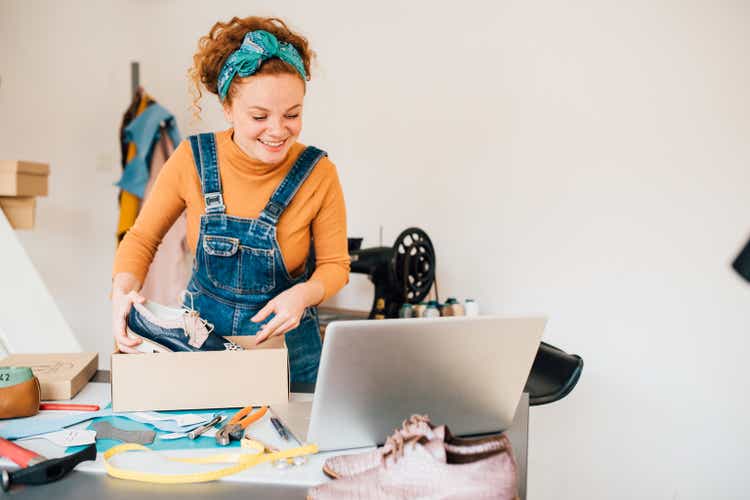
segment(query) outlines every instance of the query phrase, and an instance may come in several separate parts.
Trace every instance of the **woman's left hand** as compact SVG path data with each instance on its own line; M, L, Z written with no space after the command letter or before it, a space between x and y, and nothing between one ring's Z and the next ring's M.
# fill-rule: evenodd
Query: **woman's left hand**
M273 312L276 316L261 328L254 338L256 345L273 336L282 335L292 330L298 326L306 307L316 303L321 299L311 300L311 292L316 295L317 290L311 290L310 286L317 288L317 283L312 283L308 281L294 286L278 295L264 306L251 320L256 323L264 320ZM322 299L322 289L320 295Z

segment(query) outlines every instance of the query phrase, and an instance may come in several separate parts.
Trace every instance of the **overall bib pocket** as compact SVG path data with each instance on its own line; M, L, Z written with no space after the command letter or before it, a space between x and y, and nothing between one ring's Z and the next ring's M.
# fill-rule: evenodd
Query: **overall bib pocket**
M216 287L240 294L267 293L275 288L274 253L272 249L259 249L241 245L238 238L223 236L204 235L203 242L204 262L207 275L212 284Z

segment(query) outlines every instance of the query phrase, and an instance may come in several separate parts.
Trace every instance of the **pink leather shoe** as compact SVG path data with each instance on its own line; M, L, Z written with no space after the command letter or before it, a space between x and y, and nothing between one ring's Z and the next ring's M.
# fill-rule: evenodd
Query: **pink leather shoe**
M427 415L413 415L407 420L403 421L401 429L397 429L383 447L363 453L337 456L328 458L323 465L323 472L334 480L353 476L374 468L380 465L384 455L390 451L389 443L394 442L395 436L400 435L403 439L408 440L414 437L425 437L429 440L440 439L444 441L447 450L456 453L473 453L487 449L488 443L488 438L469 439L459 438L452 435L446 426L440 426L436 427L432 425ZM489 446L502 446L495 440L489 440Z
M485 438L484 450L471 453L455 453L449 450L442 439L411 438L405 441L399 434L389 439L390 451L384 454L379 466L352 477L329 482L308 490L308 500L329 500L352 499L364 500L439 499L487 499L510 500L517 498L517 468L510 443L505 435Z
M331 478L336 479L353 476L378 466L382 461L383 454L391 450L387 446L392 439L388 439L383 447L363 453L331 457L326 460L323 466L323 472ZM425 436L431 439L435 437L428 415L419 415L415 414L408 419L403 421L400 429L394 430L393 438L398 435L407 440L411 438Z

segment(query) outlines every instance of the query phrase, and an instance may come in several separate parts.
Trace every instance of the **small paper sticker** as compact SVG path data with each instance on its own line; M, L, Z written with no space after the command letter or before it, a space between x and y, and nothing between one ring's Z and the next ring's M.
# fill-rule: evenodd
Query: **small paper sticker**
M183 414L181 415L165 415L154 412L134 412L133 416L149 421L175 421L179 427L183 427L195 425L206 422L214 416L212 415Z
M171 433L169 434L159 435L158 438L162 440L172 440L187 437L187 433Z
M60 447L68 447L92 444L96 439L96 433L94 430L84 429L70 429L34 436L24 440L39 439L45 439Z

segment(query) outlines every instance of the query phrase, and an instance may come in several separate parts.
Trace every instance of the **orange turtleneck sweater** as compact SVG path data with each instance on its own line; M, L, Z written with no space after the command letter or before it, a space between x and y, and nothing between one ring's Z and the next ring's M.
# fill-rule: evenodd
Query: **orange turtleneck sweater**
M322 282L325 291L324 300L338 292L348 281L350 262L347 246L346 215L343 194L334 164L325 156L319 162L297 192L279 220L277 227L277 236L284 263L294 277L302 273L307 256L311 234L314 238L316 268L310 279ZM205 213L205 204L199 179L189 142L183 141L164 165L132 228L128 232L116 251L113 275L123 272L131 273L142 283L162 238L182 212L186 209L187 223L187 241L194 256L199 233L201 215ZM252 160L232 141L232 129L216 133L217 153L226 214L244 218L257 218L302 151L305 146L298 143L293 145L285 161L281 165L271 166Z

